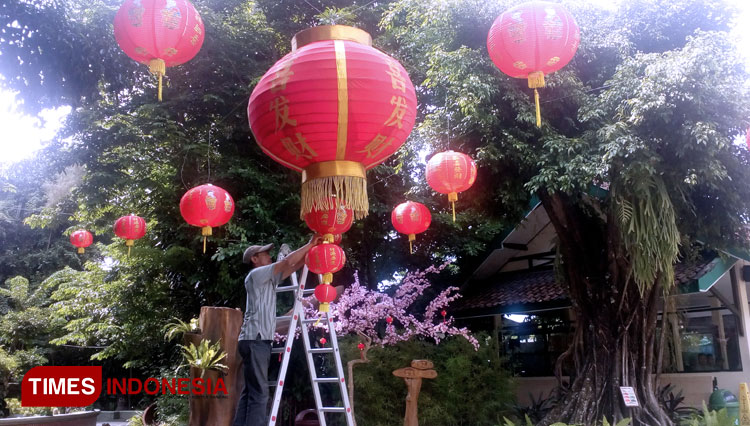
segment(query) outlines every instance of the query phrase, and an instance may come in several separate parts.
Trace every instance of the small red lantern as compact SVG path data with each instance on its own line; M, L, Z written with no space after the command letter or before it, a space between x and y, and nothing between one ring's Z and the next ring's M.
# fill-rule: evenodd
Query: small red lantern
M431 221L431 215L428 209L423 204L416 202L408 201L398 205L392 212L391 220L394 227L399 233L407 234L409 239L410 253L413 253L412 243L415 239L415 235L423 232L429 228Z
M443 323L447 322L446 321L447 311L442 309L441 314L443 318Z
M357 346L360 351L360 356L362 360L364 357L364 352L365 346L364 344L360 342Z
M494 22L488 34L487 43L490 58L501 71L514 78L527 78L529 87L534 89L537 127L541 125L538 88L545 86L544 75L558 70L564 66L574 57L580 42L580 32L574 18L561 4L541 1L533 1L518 5L502 13Z
M126 0L121 6L114 18L114 33L117 43L128 56L138 62L149 65L150 72L158 76L158 99L162 101L162 76L166 73L166 68L187 62L197 54L203 43L205 30L200 16L190 1L186 0Z
M363 30L351 27L336 25L315 27L297 33L292 40L292 51L268 70L253 90L248 103L248 120L255 139L263 152L282 165L302 173L301 218L316 208L328 209L339 200L353 210L356 219L366 216L368 211L367 188L365 172L384 161L405 142L415 123L417 102L415 90L406 71L399 62L372 46L371 36Z
M333 243L335 238L334 235L343 233L349 230L352 225L354 216L352 210L346 208L342 205L338 205L333 208L327 209L314 210L305 215L305 221L308 227L315 232L323 236L324 240L328 243Z
M85 248L89 246L93 243L93 236L90 232L86 230L81 229L73 232L70 236L70 243L77 247L77 253L82 255L85 251Z
M319 310L321 312L330 312L330 302L334 301L337 296L337 293L334 287L327 283L322 283L315 287L314 294L316 298L320 303Z
M391 325L393 321L393 318L391 316L387 316L386 319L385 319L388 325Z
M325 337L321 337L319 341L321 345L325 345L327 342L326 338Z
M466 190L472 186L476 179L477 172L476 163L467 155L462 153L450 151L437 153L429 160L426 169L426 179L430 187L439 193L448 194L448 200L452 203L453 217L455 223L455 201L457 201L458 193Z
M346 261L346 257L344 252L338 245L332 244L321 244L312 247L306 255L305 262L311 272L318 274L323 274L322 282L329 285L332 281L332 274L340 270L344 265Z
M220 187L209 184L205 184L193 188L184 194L180 202L180 210L181 214L188 224L195 226L201 227L203 238L203 250L204 254L206 250L206 237L212 235L212 227L220 226L228 222L232 216L234 211L234 202L229 193Z
M132 214L130 215L121 217L117 219L114 225L114 232L119 237L126 240L126 245L128 248L128 257L135 240L142 238L146 232L146 225L145 220L141 217Z

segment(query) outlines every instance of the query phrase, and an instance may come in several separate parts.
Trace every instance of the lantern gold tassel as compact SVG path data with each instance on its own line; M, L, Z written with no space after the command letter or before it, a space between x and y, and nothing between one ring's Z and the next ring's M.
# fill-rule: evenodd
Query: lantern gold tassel
M207 236L211 236L212 234L212 227L210 226L205 226L201 228L203 239L203 252L205 255L206 251L206 240Z
M536 116L536 121L537 127L541 127L541 122L540 105L539 96L537 88L545 87L545 83L544 76L543 72L539 71L528 74L528 87L534 89L535 102Z
M322 280L321 280L323 284L329 284L331 283L333 278L333 274L331 273L326 273L322 274Z
M365 170L361 163L343 160L337 160L310 164L302 173L301 204L300 218L304 220L306 214L316 209L333 209L340 203L353 210L354 218L359 219L364 218L368 212L367 183L365 177Z
M416 238L415 234L408 234L408 237L410 249L410 254L413 254L413 248L412 243Z
M158 59L152 59L149 63L149 70L152 74L156 74L158 77L158 100L162 102L162 77L166 74L166 69L165 60L156 58Z
M330 312L330 304L328 303L321 303L319 306L319 312L324 313Z
M77 253L80 254L84 254L85 250L83 247L79 247L77 250Z
M450 203L451 201L452 206L453 222L455 222L456 221L455 204L458 198L458 196L456 192L452 192L448 194L448 199Z
M134 240L132 240L128 239L127 241L126 239L126 245L128 248L128 252L127 256L130 257L131 249L131 248L134 244Z

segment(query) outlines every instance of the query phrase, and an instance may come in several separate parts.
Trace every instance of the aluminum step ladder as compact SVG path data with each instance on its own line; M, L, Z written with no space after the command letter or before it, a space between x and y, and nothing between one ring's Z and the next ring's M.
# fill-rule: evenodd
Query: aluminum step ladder
M290 275L292 285L277 287L276 293L295 291L295 303L291 315L277 317L276 321L289 321L289 327L284 347L272 348L272 353L281 354L281 364L276 382L269 383L270 386L275 386L272 408L269 417L268 426L275 426L277 421L279 408L295 335L298 325L303 339L307 362L320 426L326 426L325 413L331 413L344 414L347 426L354 426L352 411L350 406L340 353L335 330L335 325L328 312L321 318L306 318L304 313L303 298L313 293L315 289L304 289L308 274L308 269L305 265L298 283L296 272ZM308 329L308 325L319 321L328 324L330 339L325 343L330 343L330 347L320 348L312 348ZM335 371L337 375L332 377L318 377L314 362L314 355L332 354L335 362ZM321 397L320 385L324 383L338 385L343 406L324 406Z

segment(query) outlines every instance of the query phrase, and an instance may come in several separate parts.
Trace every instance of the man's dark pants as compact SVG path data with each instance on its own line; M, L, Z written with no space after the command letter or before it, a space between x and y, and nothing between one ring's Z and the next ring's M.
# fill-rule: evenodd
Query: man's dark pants
M234 421L232 426L261 426L267 424L267 402L269 397L268 378L268 367L270 362L271 348L271 340L260 340L259 335L257 340L239 340L238 349L243 361L245 385L241 394Z

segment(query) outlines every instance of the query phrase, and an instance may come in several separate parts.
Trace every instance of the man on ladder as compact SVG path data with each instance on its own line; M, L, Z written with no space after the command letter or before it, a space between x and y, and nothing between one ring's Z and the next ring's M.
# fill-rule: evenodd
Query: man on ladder
M273 248L273 244L263 245L252 245L245 250L242 262L251 264L253 268L247 276L244 283L247 294L243 324L238 340L238 349L243 360L244 376L245 384L238 405L233 426L261 426L266 424L267 420L266 408L269 395L268 382L268 369L271 353L271 344L274 336L276 317L276 286L304 265L305 254L322 239L315 235L308 243L277 262L273 263L269 251Z

